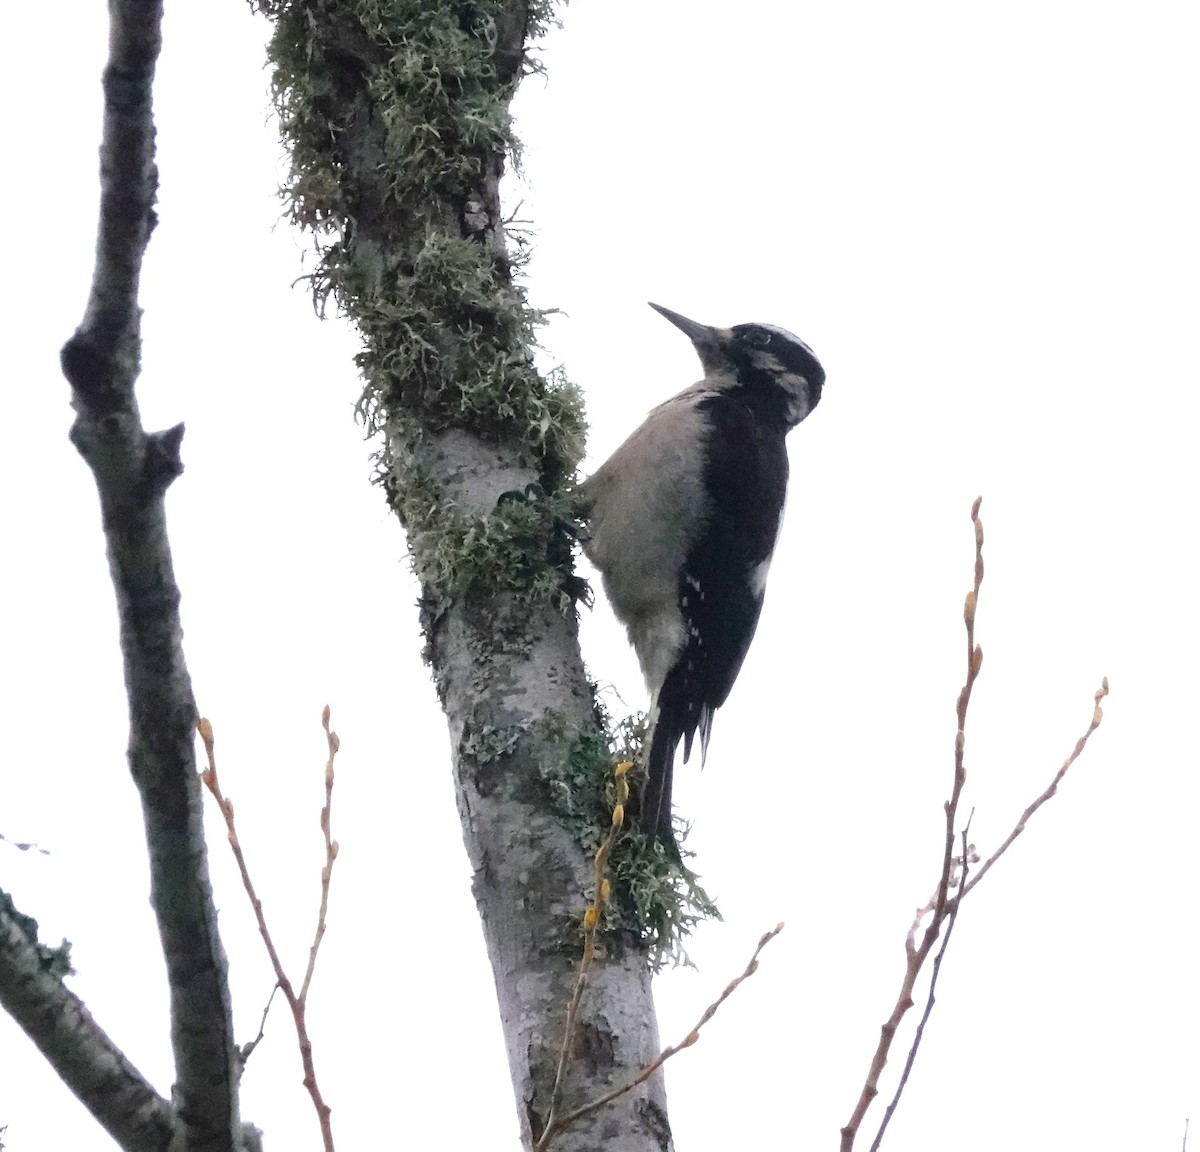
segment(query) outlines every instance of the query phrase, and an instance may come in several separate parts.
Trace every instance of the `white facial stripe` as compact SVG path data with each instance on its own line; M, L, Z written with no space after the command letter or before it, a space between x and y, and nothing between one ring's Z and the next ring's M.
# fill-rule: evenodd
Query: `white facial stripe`
M757 324L756 327L781 337L803 348L811 355L813 355L812 350L806 343L789 331L776 326L765 324Z

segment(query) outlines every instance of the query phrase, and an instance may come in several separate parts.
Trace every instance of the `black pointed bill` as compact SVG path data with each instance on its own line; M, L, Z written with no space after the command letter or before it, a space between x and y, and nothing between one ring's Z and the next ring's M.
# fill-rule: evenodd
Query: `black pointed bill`
M708 326L689 319L680 314L650 301L650 306L671 323L685 333L698 348L716 346L728 333L724 330Z

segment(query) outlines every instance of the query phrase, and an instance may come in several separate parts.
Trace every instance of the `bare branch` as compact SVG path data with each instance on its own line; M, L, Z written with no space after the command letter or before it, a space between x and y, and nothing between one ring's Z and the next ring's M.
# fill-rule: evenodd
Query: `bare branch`
M936 943L947 915L957 908L957 900L951 901L950 890L957 867L967 867L966 849L960 866L954 855L955 829L958 806L966 779L965 761L965 726L973 687L982 666L982 650L974 641L974 623L984 571L982 550L984 535L979 513L982 498L976 498L971 512L976 544L973 588L966 596L964 612L967 645L965 682L956 704L957 726L954 749L954 772L950 799L944 803L945 823L942 866L934 897L928 906L918 910L906 941L906 965L900 991L890 1016L885 1022L862 1089L849 1121L841 1133L841 1152L850 1152L868 1108L878 1094L880 1078L902 1018L914 1004L913 993L920 971ZM929 920L919 941L920 925L927 915Z
M51 855L50 851L33 842L19 841L13 840L0 833L0 842L6 843L17 850L23 852L33 851L41 855Z
M656 1059L642 1068L628 1082L566 1114L554 1122L554 1129L548 1125L545 1133L535 1146L535 1152L542 1152L556 1135L577 1121L626 1094L647 1080L663 1067L666 1061L698 1041L700 1031L735 990L758 970L758 958L767 944L783 931L783 922L761 936L751 958L743 972L729 983L714 1002L706 1008L697 1022L682 1041L662 1050Z
M118 614L130 719L129 764L142 801L151 871L151 901L158 923L169 983L176 1101L188 1149L230 1149L240 1142L237 1094L238 1058L233 1036L226 966L209 885L192 732L196 711L181 645L182 632L163 503L165 490L181 470L181 427L148 434L142 426L134 392L140 357L138 290L143 257L153 225L156 188L152 86L161 40L162 0L110 0L110 56L105 70L100 215L93 281L83 321L61 352L77 416L70 436L95 475Z
M967 594L964 611L967 640L967 674L956 705L958 724L955 740L955 767L951 796L944 806L946 818L942 871L933 898L917 911L906 940L906 967L899 997L889 1019L885 1022L872 1064L850 1122L842 1129L841 1152L850 1152L865 1113L878 1092L878 1083L901 1019L913 1005L912 993L919 973L941 933L942 944L935 957L925 1008L916 1030L897 1089L886 1110L870 1151L877 1152L908 1080L935 1002L937 979L963 899L1023 831L1029 818L1051 797L1103 718L1100 702L1109 692L1107 677L1096 694L1092 721L1045 791L1022 814L1012 832L972 878L968 879L969 867L979 859L968 839L970 817L961 833L961 856L953 854L958 806L965 783L965 727L973 687L982 666L982 651L974 640L974 624L984 569L982 553L983 529L979 514L981 499L975 499L971 514L975 532L976 552L973 589Z
M123 1149L139 1152L167 1152L175 1136L176 1118L170 1102L160 1097L93 1018L81 999L68 989L30 929L32 921L18 913L6 896L0 895L0 1002L37 1046L73 1094Z
M327 704L322 712L322 725L327 737L328 757L325 769L325 802L320 819L326 850L326 861L321 874L321 893L317 924L313 942L310 948L308 964L299 996L300 1001L305 1002L312 979L319 949L325 933L332 868L338 852L338 843L331 838L331 810L334 779L334 761L340 745L337 735L329 729L330 710Z
M272 989L262 1013L259 1030L253 1040L241 1046L240 1051L241 1062L244 1069L249 1058L265 1036L265 1025L276 994L280 990L277 982Z
M909 1078L936 1000L936 989L942 963L946 954L961 904L961 894L967 878L969 866L973 855L968 841L970 817L961 834L961 871L953 883L959 888L960 896L950 902L945 931L942 937L942 943L933 960L930 983L925 1006L906 1059L900 1079L893 1096L886 1109L875 1137L872 1143L870 1152L878 1152L890 1120L896 1109Z
M83 323L62 351L63 369L75 392L76 409L80 411L136 414L132 392L139 368L140 342L138 292L143 257L155 222L153 207L157 191L151 88L161 44L162 0L110 0L109 58L103 75L104 109L101 150L101 200L95 266Z
M329 728L329 710L327 705L322 714L322 723L327 736L329 755L325 771L326 803L322 813L322 825L326 839L327 860L322 872L322 896L316 936L310 950L309 964L301 994L297 994L285 971L266 922L263 906L254 886L235 826L233 802L222 793L215 761L215 738L211 723L204 717L197 722L197 729L204 745L208 766L202 773L202 781L217 801L226 823L228 839L276 977L278 990L282 992L291 1010L304 1072L303 1082L317 1114L325 1152L335 1152L331 1121L331 1110L324 1100L317 1080L311 1042L306 1024L306 998L318 948L324 933L330 874L337 851L337 842L329 838L329 815L333 777L333 761L339 746L338 738Z
M964 896L973 889L1024 830L1029 819L1050 799L1056 794L1059 785L1070 768L1082 753L1089 739L1103 720L1103 710L1100 703L1109 693L1108 679L1104 676L1101 686L1094 694L1095 703L1091 722L1044 792L1024 810L1013 829L999 847L984 863L963 892Z

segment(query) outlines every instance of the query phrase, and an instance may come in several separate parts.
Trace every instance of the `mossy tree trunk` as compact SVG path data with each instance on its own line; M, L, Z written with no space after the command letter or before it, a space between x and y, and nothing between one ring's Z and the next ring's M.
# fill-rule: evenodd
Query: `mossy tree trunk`
M293 166L287 193L293 219L316 234L323 258L312 284L319 300L332 296L362 331L363 415L382 439L380 478L405 530L422 591L422 622L438 692L449 722L459 811L496 985L523 1137L531 1145L544 1126L580 953L580 915L591 900L593 852L607 818L603 781L611 777L606 741L580 655L568 525L573 517L569 487L583 447L580 401L568 383L539 378L531 357L536 321L514 276L515 249L503 226L498 188L506 157L513 149L508 103L526 66L525 46L551 16L545 3L396 0L258 0L276 26L271 47L277 103ZM593 970L564 1090L563 1106L574 1107L625 1081L658 1053L646 927L625 914L604 935L605 958ZM554 1142L561 1149L665 1150L671 1146L661 1075L580 1122Z

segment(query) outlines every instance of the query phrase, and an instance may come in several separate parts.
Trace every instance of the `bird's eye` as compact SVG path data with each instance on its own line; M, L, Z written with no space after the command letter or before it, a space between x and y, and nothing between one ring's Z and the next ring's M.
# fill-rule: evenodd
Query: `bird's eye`
M765 348L769 346L771 337L769 333L761 329L751 329L744 334L743 339L745 343L757 348Z

